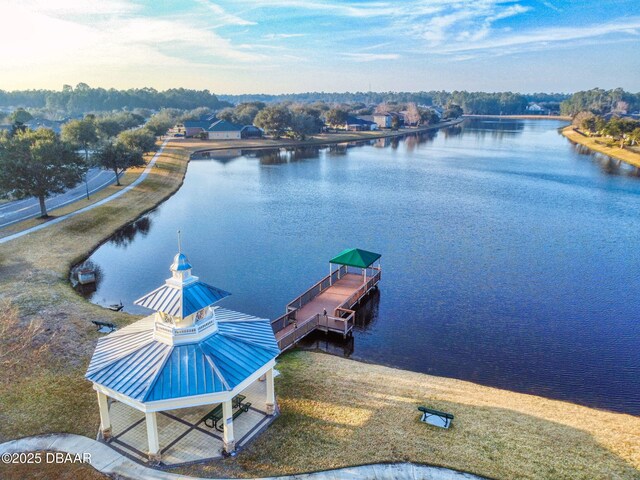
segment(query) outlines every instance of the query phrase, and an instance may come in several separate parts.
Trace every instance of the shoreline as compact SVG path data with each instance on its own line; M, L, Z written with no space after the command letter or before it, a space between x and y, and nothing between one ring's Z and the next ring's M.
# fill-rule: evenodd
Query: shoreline
M603 154L626 163L636 168L640 168L640 154L626 149L622 149L618 147L610 147L600 143L593 137L587 136L578 131L574 126L570 125L560 130L563 136L573 143L585 146L591 151Z
M477 114L465 114L462 118L482 118L505 119L537 119L562 120L571 121L572 117L568 116L558 115L539 115L531 114L509 115L499 115Z
M536 443L541 431L548 432L549 438L556 439L552 424L562 422L556 438L571 438L568 448L550 451L546 459L591 461L595 458L605 462L623 478L633 478L629 468L640 468L640 459L627 438L640 430L636 417L564 402L564 408L574 412L570 419L558 418L560 401L503 390L445 377L436 377L371 363L367 369L361 363L336 357L291 352L280 358L287 370L279 385L284 415L238 458L238 463L264 452L274 462L273 473L283 473L307 462L340 462L350 465L358 463L364 454L385 461L397 455L421 459L427 454L454 467L466 464L466 471L497 473L496 477L510 478L516 473L509 461L515 461L525 474L528 461L539 467L540 445ZM139 318L130 314L115 312L91 303L76 293L68 282L69 269L119 230L162 203L180 189L187 170L191 151L184 143L170 142L148 177L131 191L110 203L0 246L0 268L4 273L0 282L0 299L5 298L20 309L19 321L43 320L46 330L24 350L16 354L0 380L0 402L4 407L0 441L42 433L65 432L94 437L99 416L94 392L84 377L84 370L99 336L90 320L107 321L123 326ZM455 411L457 422L447 436L418 424L413 403L433 402ZM307 444L294 465L287 456L296 432L313 440L322 437L321 453L308 452ZM388 385L394 380L410 400L409 410L400 407L406 403L397 392L389 391L387 400L382 390L371 397L367 374L377 380L372 385ZM395 419L403 426L396 444L404 446L396 453L394 443L380 437L381 428L396 429ZM354 446L376 435L380 450L361 452ZM587 428L593 416L611 427L601 432ZM599 442L589 441L579 455L572 451L587 440L578 432L584 429ZM263 463L234 474L254 476L267 466ZM500 463L487 463L481 452L500 456ZM413 129L405 132L388 132L379 138L399 136L419 132ZM361 384L357 405L351 393L351 384ZM328 376L337 362L343 365L343 375ZM425 431L430 443L406 446L405 433L411 442L424 441ZM339 421L355 434L342 437ZM317 401L311 403L304 389L310 389ZM520 437L512 430L526 421L528 425L519 431ZM338 428L327 424L327 418L338 419ZM460 387L469 389L465 395L460 394ZM521 404L526 399L532 400L531 406ZM429 444L446 450L430 450ZM346 386L341 398L335 394ZM260 449L261 444L278 448ZM586 463L585 469L600 467ZM215 463L213 469L224 465Z
M463 122L464 118L459 118L451 121L443 122L433 125L422 127L400 129L395 131L391 130L382 130L317 134L306 140L274 139L265 138L252 140L209 140L187 139L171 139L172 143L193 149L192 153L196 154L208 151L241 150L253 150L277 148L289 148L315 146L319 147L343 143L360 142L385 138L400 138L408 135L424 133L458 125Z

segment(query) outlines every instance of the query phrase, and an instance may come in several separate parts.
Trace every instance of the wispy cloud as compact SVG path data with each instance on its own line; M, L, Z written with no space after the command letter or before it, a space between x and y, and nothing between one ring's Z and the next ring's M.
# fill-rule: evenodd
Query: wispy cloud
M413 35L424 40L431 46L436 46L453 41L476 41L491 35L493 23L528 12L531 8L515 3L506 4L500 0L487 0L476 2L453 2L447 5L431 5L433 12L421 22L415 22L415 16L409 21L401 20L404 26L410 30Z
M342 53L341 55L350 59L357 62L369 62L383 60L395 60L400 58L400 55L395 53Z
M283 39L294 38L306 36L306 34L302 33L271 33L263 36L263 38L268 40Z
M512 53L534 45L544 45L548 46L559 43L588 39L595 41L605 36L615 34L640 35L640 18L620 18L609 22L577 27L549 27L507 34L495 37L479 42L468 43L464 42L458 42L443 46L440 52L445 54L457 52L486 51L492 51L498 53Z
M337 1L299 0L245 0L245 3L255 6L296 9L323 12L330 12L334 15L346 16L356 18L368 18L393 15L397 11L398 5L393 2L379 2L375 1L366 3L362 2Z
M94 15L105 15L128 14L142 10L140 6L126 0L103 0L91 2L84 0L24 0L20 2L20 6L24 7L43 14L48 14L67 17L72 17ZM4 1L0 4L7 4L3 8L10 8L16 4L16 2Z
M215 15L214 20L220 24L216 26L225 26L230 25L243 26L256 25L256 22L247 20L233 14L228 13L225 9L218 4L205 0L196 0L196 3L206 8Z

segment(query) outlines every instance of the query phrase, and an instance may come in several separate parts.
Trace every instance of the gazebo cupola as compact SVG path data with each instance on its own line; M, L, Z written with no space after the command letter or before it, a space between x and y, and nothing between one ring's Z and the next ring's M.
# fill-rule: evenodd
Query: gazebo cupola
M217 324L214 304L231 294L200 281L198 277L192 274L192 267L184 253L180 252L175 256L170 269L173 275L166 280L165 284L135 301L134 303L155 311L154 338L159 341L173 345L196 341L217 331Z
M102 439L124 445L141 458L147 453L150 462L160 462L165 454L168 462L175 464L178 457L191 461L195 458L210 459L218 450L230 453L236 449L234 423L238 421L241 444L247 441L271 420L264 420L276 414L274 383L275 359L280 351L269 320L214 306L229 293L200 281L192 272L192 266L179 246L170 268L172 276L161 286L134 303L150 309L155 313L99 339L86 374L97 392L100 415L100 430ZM118 416L118 422L112 427L111 414ZM143 413L146 426L142 426L138 411ZM178 410L186 412L184 418L179 418Z

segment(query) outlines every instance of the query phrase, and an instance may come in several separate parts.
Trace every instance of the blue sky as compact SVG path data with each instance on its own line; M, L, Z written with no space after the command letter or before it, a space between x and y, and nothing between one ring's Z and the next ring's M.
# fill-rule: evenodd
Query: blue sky
M217 93L273 93L313 91L414 90L556 91L568 92L595 87L610 88L619 86L632 91L640 91L640 1L541 0L537 1L465 0L346 1L330 0L290 0L178 1L80 0L0 0L0 50L3 61L0 79L1 89L52 88L83 82L96 86L123 88L149 86L161 89L172 87L205 88Z

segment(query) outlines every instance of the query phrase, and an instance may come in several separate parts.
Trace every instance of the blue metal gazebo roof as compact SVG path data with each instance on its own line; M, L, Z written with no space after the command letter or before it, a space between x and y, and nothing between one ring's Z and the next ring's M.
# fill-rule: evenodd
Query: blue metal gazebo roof
M230 391L255 372L277 356L280 352L269 321L230 310L216 309L217 332L196 342L176 345L169 345L154 339L154 318L148 317L100 339L90 363L86 376L89 380L141 402L155 401Z
M163 312L169 315L175 316L179 316L183 318L211 305L232 294L202 282L197 281L182 287L178 287L166 284L147 294L134 302L136 304L157 311Z

